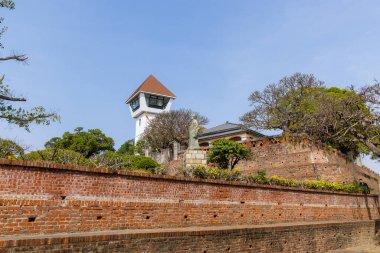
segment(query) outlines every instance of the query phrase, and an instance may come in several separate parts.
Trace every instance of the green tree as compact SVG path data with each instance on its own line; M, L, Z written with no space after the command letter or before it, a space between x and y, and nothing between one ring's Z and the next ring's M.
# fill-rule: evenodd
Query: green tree
M10 140L4 139L0 139L0 157L3 158L9 158L14 159L24 154L24 148L19 145L15 142Z
M135 153L135 149L136 149L134 144L134 140L132 139L124 142L117 151L118 154L129 155L133 155Z
M47 149L62 149L71 150L79 153L88 158L94 154L98 154L102 152L107 150L114 151L114 141L111 137L107 137L100 129L89 129L86 133L81 126L74 130L75 133L65 132L62 137L55 137L44 144Z
M219 166L224 169L229 168L232 170L241 159L245 159L250 157L250 153L249 148L239 143L229 140L224 139L220 139L212 143L212 147L210 150L208 160L210 162L215 163Z
M59 115L53 112L47 112L45 108L41 106L35 107L29 110L16 106L15 107L15 103L22 102L26 102L26 99L23 97L19 97L15 95L8 85L4 84L5 78L4 73L0 78L0 119L1 119L11 124L14 124L20 127L25 128L28 132L31 123L39 124L48 125L52 122L59 121ZM0 62L13 61L22 62L26 62L28 58L26 55L22 54L21 55L15 54L3 57L0 57ZM12 10L16 7L12 0L0 0L0 8L6 8ZM7 29L7 27L0 27L0 39L1 39L4 33ZM0 16L0 23L1 25L4 19ZM3 46L0 40L0 48L3 48Z
M325 143L346 153L351 152L356 156L362 152L371 152L376 155L380 155L380 115L378 110L380 103L380 85L377 81L372 85L368 85L356 90L352 87L344 89L335 87L327 88L324 83L311 75L297 73L289 77L285 77L275 84L270 84L262 91L254 91L249 98L253 109L240 118L246 125L259 129L280 129L289 134L306 136L311 139Z
M164 149L169 147L171 143L175 141L181 144L187 144L189 136L189 126L192 120L191 115L195 114L200 126L204 125L208 123L208 119L198 113L185 109L179 109L161 113L151 120L149 124L145 130L143 136L141 140L145 142L145 144L153 149Z

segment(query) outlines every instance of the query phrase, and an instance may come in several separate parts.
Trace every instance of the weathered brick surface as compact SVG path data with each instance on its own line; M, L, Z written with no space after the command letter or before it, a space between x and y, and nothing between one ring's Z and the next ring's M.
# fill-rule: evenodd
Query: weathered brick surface
M379 218L377 195L346 194L268 186L248 185L243 183L148 175L141 175L128 172L117 174L107 169L77 168L70 166L0 160L0 234L7 235L93 231L127 229L165 228L199 226L264 224L281 222L341 220L369 220Z
M254 173L261 169L265 169L269 176L275 175L287 178L306 179L318 179L341 183L352 183L354 179L358 180L361 179L369 185L373 192L379 192L379 176L374 172L368 168L353 164L346 156L334 150L330 150L324 147L312 144L306 140L301 143L281 142L274 140L265 139L251 144L255 146L251 147L252 159L242 161L237 165L244 173L252 172Z
M280 224L276 226L216 227L200 229L193 228L189 229L141 231L104 231L100 233L87 233L72 235L39 236L0 239L0 252L8 253L19 252L155 252L204 252L208 253L231 252L287 252L300 253L325 252L330 250L372 243L375 230L374 220L364 222L352 222L309 224L294 224L288 225Z

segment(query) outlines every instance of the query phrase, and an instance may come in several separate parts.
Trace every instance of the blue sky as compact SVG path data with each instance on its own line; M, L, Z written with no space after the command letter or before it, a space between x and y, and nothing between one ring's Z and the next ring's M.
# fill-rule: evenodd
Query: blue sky
M76 127L99 128L114 139L117 147L134 136L134 122L124 101L149 74L153 74L177 96L172 108L190 108L210 118L209 127L228 121L237 122L240 116L249 109L248 97L250 93L295 72L312 73L331 86L345 87L352 84L358 86L370 83L376 78L380 79L380 23L378 17L380 10L380 1L329 0L309 1L223 1L219 0L187 1L129 1L107 0L98 1L82 0L74 1L52 0L16 0L16 7L14 11L1 10L0 16L6 17L4 22L9 28L3 39L5 48L0 51L2 56L10 52L25 53L30 57L29 64L1 63L8 82L17 93L29 99L28 106L42 105L58 112L62 118L61 123L48 126L33 126L30 133L4 123L0 125L1 136L13 139L37 149L53 136L61 136L64 131L71 131ZM366 160L367 165L379 172L379 164Z

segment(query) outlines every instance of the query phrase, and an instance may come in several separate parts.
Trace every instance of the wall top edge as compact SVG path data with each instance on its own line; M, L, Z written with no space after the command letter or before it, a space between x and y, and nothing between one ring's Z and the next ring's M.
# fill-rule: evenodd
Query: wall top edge
M290 191L297 192L319 193L340 195L361 196L366 196L377 197L379 194L363 194L355 193L335 192L323 190L297 188L281 186L266 185L234 181L193 178L185 177L162 175L157 175L145 173L140 173L128 171L119 171L108 168L93 168L71 165L46 162L24 161L0 158L0 172L3 166L14 167L18 169L29 168L34 169L47 170L51 172L58 172L63 171L77 173L83 173L98 174L111 175L123 177L131 177L158 180L185 182L208 184L213 184L230 186L269 189Z

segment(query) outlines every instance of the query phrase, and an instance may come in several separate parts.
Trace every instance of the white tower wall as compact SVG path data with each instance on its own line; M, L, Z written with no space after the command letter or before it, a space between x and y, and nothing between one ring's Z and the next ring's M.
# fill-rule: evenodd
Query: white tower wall
M140 92L138 96L139 96L139 102L140 106L137 110L133 111L130 106L129 106L132 117L135 119L135 145L140 138L141 138L143 133L145 129L149 124L152 119L158 114L162 112L166 112L170 111L171 106L174 99L172 98L171 97L169 101L164 109L155 108L149 107L147 101L146 102L146 97L144 92ZM147 94L155 95L156 94L150 93ZM161 96L163 95L159 95L157 96Z

